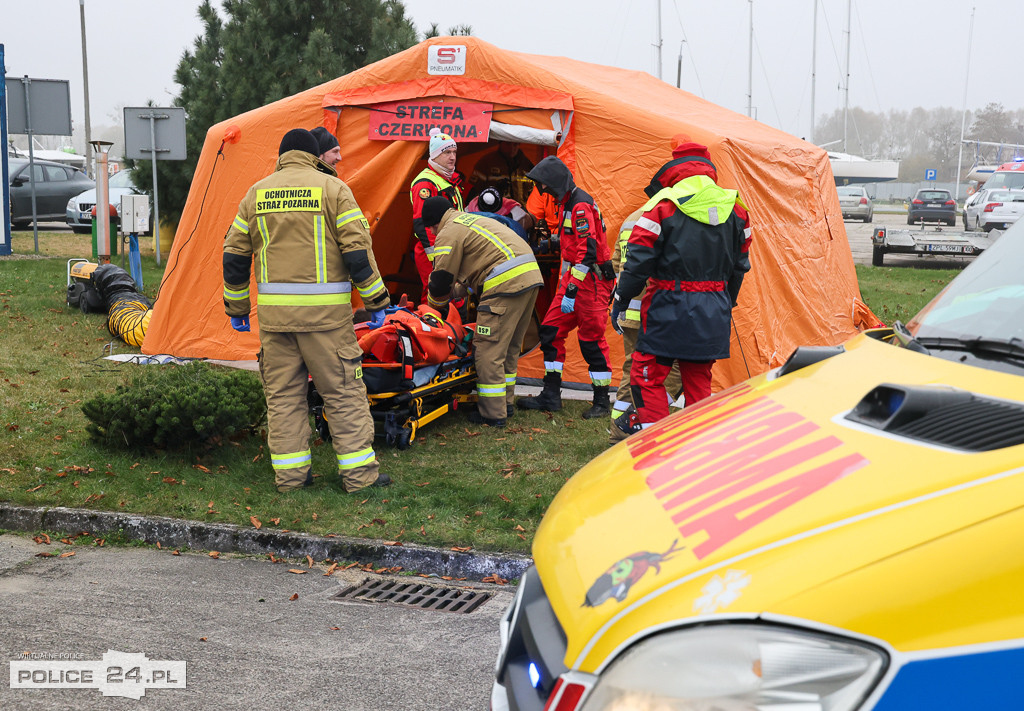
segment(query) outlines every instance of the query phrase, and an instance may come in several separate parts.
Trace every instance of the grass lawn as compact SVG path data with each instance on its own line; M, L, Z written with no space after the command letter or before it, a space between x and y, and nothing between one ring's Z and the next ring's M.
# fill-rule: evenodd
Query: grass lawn
M878 267L859 265L856 268L863 300L882 321L889 325L897 320L906 323L962 270L955 269L951 270L919 269L904 267Z
M376 447L382 470L395 479L395 486L347 495L340 489L332 447L317 440L313 447L315 486L284 496L275 492L263 431L200 450L127 453L103 448L89 441L81 403L95 393L114 391L132 367L102 359L109 352L138 352L108 334L105 315L84 314L65 305L66 259L90 254L90 235L40 233L40 256L35 256L32 231L14 232L14 255L0 259L0 499L19 505L94 508L330 534L486 550L526 552L545 509L567 478L606 447L608 420L585 421L579 416L589 403L571 401L556 415L519 411L504 431L472 426L461 415L447 416L426 427L409 450L400 452L379 443ZM858 270L865 302L885 321L906 320L956 273L868 267ZM155 264L151 237L142 239L144 292L153 299L164 267Z

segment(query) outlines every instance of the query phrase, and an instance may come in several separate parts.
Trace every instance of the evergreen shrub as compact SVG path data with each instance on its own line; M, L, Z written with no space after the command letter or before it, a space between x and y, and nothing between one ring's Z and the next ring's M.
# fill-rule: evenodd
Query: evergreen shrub
M137 367L113 393L99 395L83 403L82 410L89 420L87 431L94 442L114 448L134 450L152 448L178 449L207 443L214 438L227 437L245 430L254 430L263 423L266 413L265 397L258 376L253 372L215 368L201 361L182 365Z

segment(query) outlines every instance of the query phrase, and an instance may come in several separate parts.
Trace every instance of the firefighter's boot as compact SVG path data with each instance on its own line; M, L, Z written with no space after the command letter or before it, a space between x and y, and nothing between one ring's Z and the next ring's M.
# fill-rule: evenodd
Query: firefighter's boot
M594 386L594 394L592 407L583 413L582 417L585 419L593 419L601 417L609 417L611 410L609 398L609 386Z
M542 392L537 396L520 398L517 403L518 407L522 409L539 410L554 412L560 411L562 407L560 389L561 391L561 378L559 373L547 373L544 377L544 386Z

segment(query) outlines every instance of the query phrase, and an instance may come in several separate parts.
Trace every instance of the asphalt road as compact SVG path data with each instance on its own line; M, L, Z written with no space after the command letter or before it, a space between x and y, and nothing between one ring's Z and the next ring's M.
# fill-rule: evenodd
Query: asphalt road
M906 214L883 214L875 212L872 224L849 220L844 222L851 250L855 264L870 265L872 256L871 238L875 228L882 227L901 229L916 229L906 224ZM926 269L959 269L965 267L974 257L954 256L923 256L899 254L886 254L884 258L884 266L912 267ZM943 227L943 229L956 232L962 230L962 223L955 227ZM937 225L929 224L925 228L932 229Z
M322 568L307 569L307 563L273 563L263 557L210 556L149 548L76 547L74 556L58 557L62 544L41 545L24 536L0 535L0 657L9 673L12 662L61 661L80 671L91 668L101 682L111 671L103 657L109 650L146 655L160 669L173 661L186 661L184 688L150 688L141 699L104 695L100 688L21 689L0 678L0 709L7 711L67 709L109 710L138 709L344 709L348 711L419 711L487 709L498 642L498 621L512 599L512 587L473 583L472 590L494 594L470 614L431 611L378 603L337 601L338 592L367 578L457 586L466 584L410 577L381 576L352 569L324 577ZM119 694L147 685L145 666L139 680L109 685ZM58 553L52 557L36 557L41 552ZM131 670L124 664L120 677Z

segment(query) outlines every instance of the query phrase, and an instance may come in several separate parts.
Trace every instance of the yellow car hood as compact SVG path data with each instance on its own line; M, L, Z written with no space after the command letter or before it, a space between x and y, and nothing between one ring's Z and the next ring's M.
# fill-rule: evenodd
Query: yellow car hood
M879 384L954 387L984 397L1024 404L1024 378L969 366L891 346L864 334L848 342L844 353L779 378L770 373L734 387L644 430L590 462L558 493L539 529L532 550L543 585L568 639L567 666L594 672L625 646L651 631L702 620L764 616L813 622L886 640L896 648L910 649L1024 635L1018 591L1024 587L1024 553L1015 552L1024 521L1024 445L973 453L896 436L848 421L844 416ZM991 603L978 609L979 593Z

